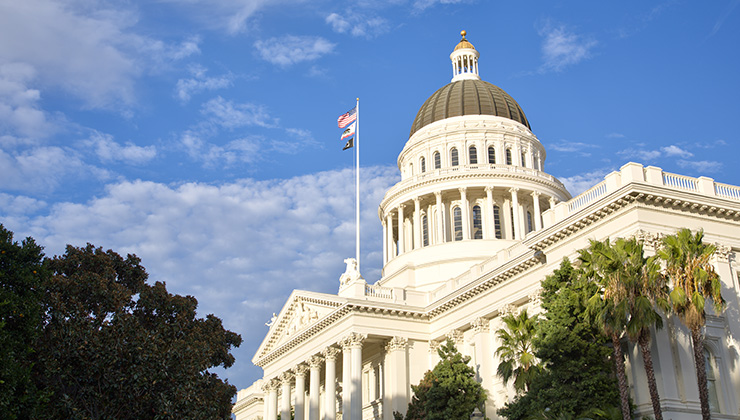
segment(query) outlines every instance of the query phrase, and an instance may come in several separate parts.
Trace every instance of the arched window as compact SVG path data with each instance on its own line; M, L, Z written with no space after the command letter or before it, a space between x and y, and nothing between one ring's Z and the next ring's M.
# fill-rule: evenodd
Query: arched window
M428 222L428 218L426 214L422 214L422 247L423 245L425 247L429 245L429 235Z
M525 152L521 152L521 164L524 168L525 167L527 166L526 161L526 154Z
M501 222L500 209L498 205L494 205L493 208L494 221L495 237L498 239L502 239L502 226Z
M476 164L478 163L477 156L477 151L475 146L470 146L469 151L469 163L472 164Z
M453 210L453 241L460 241L463 239L462 224L462 219L461 208L456 206Z
M420 162L420 167L421 173L424 173L426 170L425 162L425 158L423 157L421 157Z
M477 205L473 207L473 239L483 239L482 223L481 210L480 206Z
M490 164L494 164L496 163L495 156L495 149L493 146L489 146L488 149L488 163Z
M450 152L451 164L451 166L458 166L459 162L458 152L456 148L452 148Z
M512 165L512 158L511 149L506 148L506 164L508 165Z
M409 176L413 176L414 174L413 167L413 163L409 163Z
M715 359L709 349L705 348L704 350L705 364L705 368L707 380L707 384L709 399L710 411L715 412L720 412L718 393L718 382L716 364Z
M441 161L440 154L439 152L434 152L433 156L434 160L434 169L440 169L441 165Z
M529 211L527 211L527 228L528 228L527 232L529 232L533 231L533 224L532 213Z

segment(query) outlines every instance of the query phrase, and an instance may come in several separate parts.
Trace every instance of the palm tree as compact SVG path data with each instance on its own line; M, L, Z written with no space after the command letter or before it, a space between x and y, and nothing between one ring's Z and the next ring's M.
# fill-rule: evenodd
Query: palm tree
M674 312L689 329L691 333L702 415L703 419L710 419L710 412L704 354L704 337L702 330L706 322L705 309L708 299L716 311L724 309L725 303L721 295L721 283L718 275L709 261L717 248L712 245L703 244L703 231L700 230L693 235L689 229L681 229L675 234L664 237L663 246L657 254L666 262L665 272L672 282L673 289L670 293L670 302Z
M620 277L606 256L612 254L609 238L603 242L591 240L588 248L578 251L581 270L581 275L586 279L601 285L600 291L590 298L587 305L588 312L603 332L611 338L614 355L614 359L620 395L622 416L624 420L631 420L631 414L628 387L620 338L625 330L627 322L626 315L626 301L613 298L618 294Z
M657 256L646 258L643 251L643 245L633 238L624 240L620 238L615 241L604 256L608 269L618 275L619 280L615 287L607 288L615 301L624 301L627 314L626 332L630 340L638 345L643 359L655 420L662 420L662 411L655 376L650 346L651 337L650 328L654 326L658 329L662 328L662 316L655 310L656 306L667 312L670 308L667 299L667 289L664 276L660 274L660 267Z
M526 308L519 315L509 314L501 318L506 327L497 330L497 337L501 340L501 344L494 353L502 359L497 368L497 373L503 380L505 384L514 377L514 387L517 393L528 390L531 382L541 368L534 354L532 340L536 333L538 316L529 317Z

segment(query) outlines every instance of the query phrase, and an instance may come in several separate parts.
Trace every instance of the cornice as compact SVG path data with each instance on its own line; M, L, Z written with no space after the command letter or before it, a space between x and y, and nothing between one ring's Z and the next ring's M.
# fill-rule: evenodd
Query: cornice
M264 398L261 396L250 395L248 398L237 402L232 409L232 413L236 414L238 412L243 410L249 406L256 403L260 402L264 402Z

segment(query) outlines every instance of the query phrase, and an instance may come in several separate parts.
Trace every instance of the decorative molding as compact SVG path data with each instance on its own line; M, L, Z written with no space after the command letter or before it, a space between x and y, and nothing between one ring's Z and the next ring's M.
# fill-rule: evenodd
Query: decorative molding
M504 305L500 307L498 311L501 316L505 316L511 314L516 314L517 310L516 306L512 304L504 304Z
M287 371L282 373L278 376L279 381L283 384L288 383L292 383L292 381L295 375L291 372Z
M348 336L341 340L341 345L343 349L355 348L359 347L361 348L363 343L367 336L363 334L352 332Z
M541 305L542 300L541 298L541 294L543 291L543 287L539 287L534 290L528 295L528 298L530 302L537 306Z
M322 355L324 356L326 360L336 360L337 356L341 353L341 349L338 348L333 346L331 346L322 351Z
M452 341L457 345L463 341L463 332L457 329L452 329L446 336L446 338L451 340Z
M324 361L323 357L319 355L312 355L308 360L307 362L311 369L318 368L320 368Z
M471 326L475 334L482 333L490 333L490 324L487 318L480 317L475 319L471 322Z
M435 354L436 354L438 350L442 343L438 340L429 340L429 352Z
M304 363L299 364L293 368L293 371L296 377L301 376L305 376L305 374L309 371L309 367Z
M633 236L637 241L641 243L646 247L650 249L655 250L659 249L662 243L663 237L664 235L661 233L653 233L640 229L635 232Z
M391 352L395 351L406 350L408 343L408 339L404 337L396 336L389 340L385 347L386 351Z
M716 250L714 255L718 262L729 262L730 255L732 251L731 246L719 243L715 243Z

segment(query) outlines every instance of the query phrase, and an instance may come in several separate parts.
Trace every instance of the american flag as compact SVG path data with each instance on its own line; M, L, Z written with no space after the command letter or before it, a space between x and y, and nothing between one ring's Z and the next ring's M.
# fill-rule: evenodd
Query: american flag
M341 115L338 119L338 126L339 128L343 128L345 127L356 120L357 116L357 107L353 107L353 108L344 114Z

